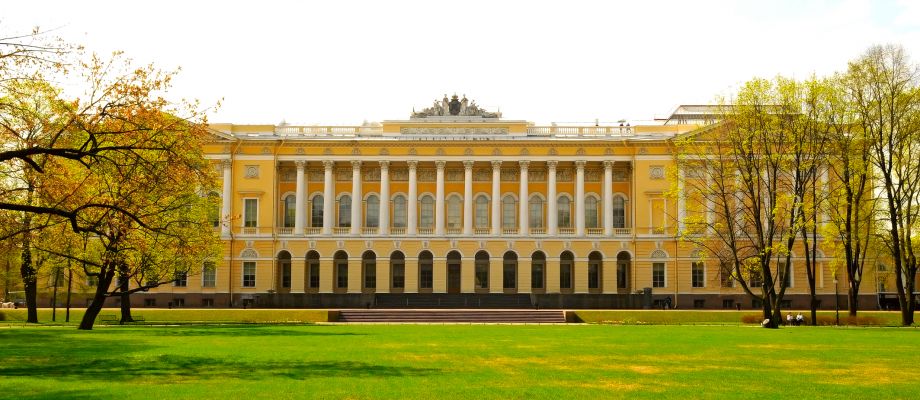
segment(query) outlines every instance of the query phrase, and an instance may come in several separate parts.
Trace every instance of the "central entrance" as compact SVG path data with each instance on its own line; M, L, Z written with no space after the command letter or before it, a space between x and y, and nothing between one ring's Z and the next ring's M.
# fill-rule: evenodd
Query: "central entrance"
M461 257L459 253L452 251L447 255L447 292L453 294L459 294L461 290Z

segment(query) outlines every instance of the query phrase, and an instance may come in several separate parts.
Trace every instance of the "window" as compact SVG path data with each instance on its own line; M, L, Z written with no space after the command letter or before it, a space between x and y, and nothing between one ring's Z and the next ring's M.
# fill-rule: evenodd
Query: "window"
M432 289L433 285L433 259L431 253L425 252L419 256L419 289Z
M202 307L209 308L214 306L214 300L211 298L202 298Z
M476 198L475 205L475 228L487 228L489 225L489 200L485 195L481 195Z
M319 258L318 254L314 250L307 254L307 262L309 270L309 288L318 288L319 286L320 273Z
M697 288L701 288L705 287L705 277L704 264L701 262L691 262L691 275L692 287Z
M364 275L364 289L372 289L376 288L376 257L373 253L368 251L362 256L362 260Z
M311 221L311 227L323 227L324 211L324 199L322 195L315 195L312 200Z
M574 256L569 252L563 252L560 258L560 289L573 289L573 282Z
M366 204L366 216L365 227L379 227L379 218L380 204L379 197L375 195L371 195L367 197Z
M295 225L296 211L296 197L293 195L289 195L284 198L283 205L284 210L283 215L283 227L292 227Z
M248 198L244 200L244 227L257 227L258 215L258 199Z
M661 262L655 262L652 266L652 283L654 288L661 288L666 287L665 272L665 264Z
M789 266L788 271L786 270L787 264L785 260L779 260L777 264L778 268L778 273L782 274L783 278L783 285L788 288L792 286L792 279L791 279L793 271L791 266Z
M543 228L543 199L538 196L534 196L530 198L529 205L529 226L532 228Z
M178 308L183 307L185 306L184 299L185 298L174 298L172 302L172 304L173 306Z
M461 227L461 213L462 201L459 196L452 196L448 199L447 208L447 228L457 228Z
M403 254L398 252L394 252L390 257L392 280L392 287L395 289L400 289L404 288L405 284L405 262Z
M336 278L336 287L340 289L347 289L348 285L348 264L347 255L343 255L340 253L335 256Z
M427 228L432 228L434 221L434 199L431 195L426 195L421 198L420 219L419 223L420 227Z
M503 228L512 228L516 227L516 202L513 196L508 195L503 198L502 203L502 224Z
M622 289L627 288L628 278L628 273L629 261L622 260L618 260L617 265L617 287Z
M216 287L216 268L214 262L208 261L203 264L202 273L202 287Z
M155 307L156 305L156 299L152 298L146 298L148 299L144 299L144 306L147 307Z
M407 204L406 197L401 195L397 195L393 201L393 217L392 226L399 228L405 228L407 225Z
M732 275L732 266L727 262L722 262L720 265L720 283L723 288L729 288L734 287Z
M722 308L725 309L734 309L735 307L735 303L733 299L723 299L722 304Z
M614 196L612 204L612 208L613 228L625 228L625 198L618 196Z
M518 265L517 256L513 253L509 252L505 254L503 261L503 289L515 289L516 287L517 263Z
M281 288L291 288L291 263L289 259L287 260L279 260L280 265L281 269Z
M187 273L185 272L176 272L175 275L174 286L177 287L186 287L187 285Z
M475 257L475 289L489 289L489 255L484 252L478 252Z
M557 219L558 227L563 228L571 228L571 200L567 197L559 197L557 203L558 210L557 215Z
M696 309L701 309L705 308L705 299L694 299L693 302L693 307Z
M584 201L585 203L585 228L598 228L598 200L594 197L586 197Z
M531 265L532 269L531 280L532 278L531 287L534 289L544 289L545 260L545 256L541 253L536 253L532 255L532 260Z
M252 261L243 262L243 272L242 276L243 280L243 287L255 287L256 281L256 263Z
M762 279L761 271L757 270L753 270L750 272L749 283L749 287L756 288L754 287L759 287L763 286L763 277Z
M602 258L598 252L593 252L589 255L588 268L588 289L600 289L601 280Z
M342 195L339 200L339 204L338 227L351 227L351 213L352 203L350 195Z

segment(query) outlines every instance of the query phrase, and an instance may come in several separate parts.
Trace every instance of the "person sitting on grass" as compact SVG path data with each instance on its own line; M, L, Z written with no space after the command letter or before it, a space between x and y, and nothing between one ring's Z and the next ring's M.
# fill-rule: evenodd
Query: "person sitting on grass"
M804 316L803 316L800 311L796 316L796 326L800 326L803 324L804 320Z
M791 313L787 313L786 321L786 325L791 326L794 324L793 319L793 317Z

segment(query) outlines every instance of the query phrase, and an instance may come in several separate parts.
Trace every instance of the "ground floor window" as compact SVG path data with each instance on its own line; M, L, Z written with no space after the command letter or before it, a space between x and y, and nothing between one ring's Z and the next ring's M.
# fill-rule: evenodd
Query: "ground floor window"
M652 270L652 283L654 288L662 288L666 286L665 277L665 263L655 262L657 263L653 263Z
M243 287L255 287L256 273L256 263L252 261L243 262L243 272L242 276L243 282Z
M542 289L544 286L544 273L545 263L542 259L538 259L534 258L532 261L532 274L531 278L532 282L531 287L534 289Z
M488 260L476 260L475 267L475 284L477 289L488 289L489 285L489 264Z
M433 285L433 260L429 255L428 257L420 257L419 262L419 287L422 289L432 289Z
M203 298L202 301L202 307L207 307L209 308L214 306L214 300L211 298Z
M702 262L693 262L691 265L691 273L692 287L697 288L702 288L705 286L704 275L704 266Z
M560 288L565 289L572 289L572 264L566 263L561 263L560 268Z
M309 288L318 288L320 279L320 267L318 261L309 261Z
M337 270L337 288L343 289L347 288L348 284L348 266L347 261L339 260L336 266Z

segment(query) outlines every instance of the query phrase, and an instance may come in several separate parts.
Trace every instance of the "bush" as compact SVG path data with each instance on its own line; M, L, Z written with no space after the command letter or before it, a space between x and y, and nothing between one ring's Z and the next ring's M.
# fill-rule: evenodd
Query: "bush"
M840 320L840 325L859 326L884 326L888 324L881 318L876 316L863 316L851 317L847 315L841 315ZM749 324L760 324L763 320L762 314L744 314L741 319L742 323ZM834 326L837 318L833 315L818 315L817 320L817 325L822 326ZM810 316L803 314L805 318L803 325L811 325L811 321ZM781 323L785 323L784 319Z

